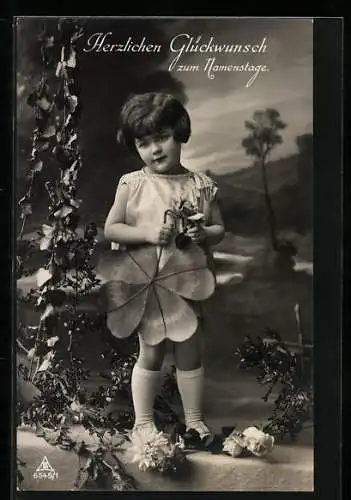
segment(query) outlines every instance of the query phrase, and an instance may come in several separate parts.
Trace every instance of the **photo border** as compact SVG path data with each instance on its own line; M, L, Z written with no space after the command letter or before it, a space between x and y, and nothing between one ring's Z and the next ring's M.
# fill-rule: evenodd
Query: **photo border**
M204 495L208 498L231 495L248 499L264 496L268 498L294 498L301 495L311 498L331 500L341 497L341 351L342 227L342 146L343 102L342 93L343 45L343 18L314 18L314 114L313 118L314 152L314 328L315 360L314 364L315 400L315 492L188 492L192 498ZM8 314L8 323L14 332L14 318L10 316L13 309L14 279L12 274L14 253L13 240L13 219L11 224L11 217L13 210L13 193L11 189L14 179L14 169L4 169L2 183L5 188L0 194L2 213L10 215L2 218L2 233L8 237L2 241L2 297L5 281L9 286L12 296L3 298L3 313ZM1 96L5 96L3 110L8 109L9 115L5 112L2 116L6 131L2 136L2 151L8 150L12 162L16 162L16 153L11 145L11 134L13 139L12 118L15 114L15 102L8 99L8 88L14 84L11 61L7 65L7 80ZM50 498L73 498L80 497L92 499L115 498L117 493L100 491L64 492L50 491ZM119 499L143 496L147 498L184 496L185 492L118 492ZM16 429L13 420L14 371L12 372L12 380L7 386L6 395L1 392L3 406L12 407L9 424L13 435ZM12 334L12 344L6 357L0 361L2 379L10 377L14 366L14 338ZM11 26L1 26L1 47L8 62L11 43ZM16 493L17 499L47 498L48 492L25 491ZM10 328L3 332L3 345L10 346L11 340ZM12 453L11 462L14 467L16 450L10 446Z
M13 183L13 147L12 143L13 137L13 77L12 26L8 19L0 19L0 56L2 75L1 81L2 87L0 94L1 109L0 118L1 123L0 134L2 168L0 186L0 229L1 241L0 250L1 254L0 279L1 321L2 325L1 332L0 371L0 399L1 411L0 444L1 453L0 468L2 479L2 491L9 492L12 498L15 491L13 487L14 483L11 479L14 464L13 449L13 427L12 423L14 410L12 397L14 393L13 360L13 310L12 312L14 294L13 283L13 257L14 253L12 229ZM10 456L5 452L10 451Z

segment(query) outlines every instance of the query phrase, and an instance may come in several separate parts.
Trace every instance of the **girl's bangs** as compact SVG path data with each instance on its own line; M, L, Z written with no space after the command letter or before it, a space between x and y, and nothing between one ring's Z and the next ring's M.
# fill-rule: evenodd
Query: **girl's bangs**
M140 138L149 135L153 135L161 131L166 128L174 128L174 120L172 120L172 116L164 110L156 110L150 114L146 114L134 123L133 131L136 138Z

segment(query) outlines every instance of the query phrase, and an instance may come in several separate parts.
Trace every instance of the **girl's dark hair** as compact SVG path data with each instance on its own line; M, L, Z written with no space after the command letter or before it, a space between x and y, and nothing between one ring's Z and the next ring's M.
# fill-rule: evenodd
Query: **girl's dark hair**
M182 143L186 143L190 137L191 131L191 124L189 114L180 101L170 94L159 92L150 92L134 95L127 100L122 108L120 118L120 128L117 135L118 142L125 144L130 151L135 152L135 139L160 132L163 128L172 128L175 141Z

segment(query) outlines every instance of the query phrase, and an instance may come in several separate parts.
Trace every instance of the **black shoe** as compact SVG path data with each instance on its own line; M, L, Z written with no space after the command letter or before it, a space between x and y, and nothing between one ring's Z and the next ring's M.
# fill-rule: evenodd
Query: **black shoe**
M203 421L199 421L192 424L188 426L183 436L185 447L186 449L190 449L202 451L208 451L215 438L215 436L205 423Z

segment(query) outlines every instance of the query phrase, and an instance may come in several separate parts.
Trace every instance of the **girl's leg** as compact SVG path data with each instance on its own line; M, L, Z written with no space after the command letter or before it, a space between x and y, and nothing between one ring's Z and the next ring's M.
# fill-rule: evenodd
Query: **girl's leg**
M131 385L135 417L135 427L147 424L153 424L154 420L153 408L155 398L160 389L161 375L160 368L161 370L165 352L165 342L155 346L147 346L139 334L139 343L140 347L139 356L132 372Z
M181 343L174 343L174 353L176 368L177 382L182 401L187 429L193 429L197 430L202 438L211 434L211 432L203 422L202 405L204 381L204 371L202 363L199 327L194 335L186 341Z

